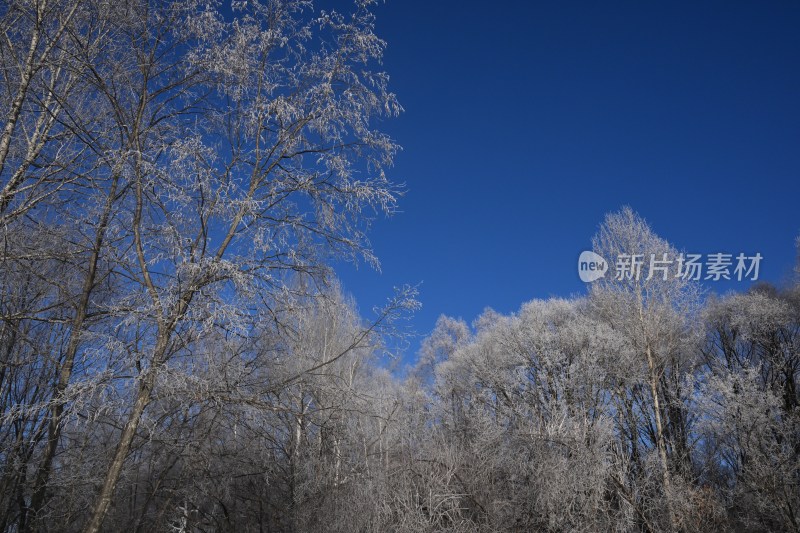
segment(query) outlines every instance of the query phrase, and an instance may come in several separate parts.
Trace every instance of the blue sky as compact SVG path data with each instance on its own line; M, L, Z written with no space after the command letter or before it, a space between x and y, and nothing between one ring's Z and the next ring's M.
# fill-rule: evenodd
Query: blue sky
M496 2L391 0L377 8L377 33L389 43L383 64L406 113L382 126L404 147L390 176L408 188L397 216L377 222L370 235L383 272L348 266L337 268L346 290L356 297L363 314L386 299L395 285L420 283L421 309L412 322L420 334L429 333L440 313L472 320L486 307L509 313L530 299L584 293L575 265L606 213L627 204L650 222L656 232L680 248L699 253L762 253L761 278L778 283L789 278L795 261L794 239L800 231L800 2ZM718 291L746 288L746 283L713 284Z

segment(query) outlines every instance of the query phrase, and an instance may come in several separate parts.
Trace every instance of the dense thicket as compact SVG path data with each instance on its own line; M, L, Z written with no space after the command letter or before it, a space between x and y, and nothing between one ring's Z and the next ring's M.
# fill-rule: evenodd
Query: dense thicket
M418 420L406 430L411 442L404 444L396 468L414 496L413 523L405 530L564 531L798 531L800 498L800 412L797 386L800 369L800 283L781 290L762 283L744 294L705 297L694 283L675 277L644 279L604 279L594 284L586 297L529 302L509 317L488 310L470 326L461 320L443 317L424 343L419 362L399 399ZM622 249L631 254L675 253L641 218L628 209L607 216L594 240L595 250L611 257Z
M443 316L423 344L417 363L400 377L385 370L384 354L399 331L396 320L416 306L413 290L403 289L367 320L343 294L329 268L332 258L374 261L365 235L371 215L392 212L400 190L383 175L398 147L374 125L400 109L377 66L385 45L373 34L372 0L358 0L348 14L316 10L305 0L235 1L230 9L204 1L11 0L0 6L0 110L4 123L0 141L0 528L4 531L582 531L800 531L800 284L778 289L763 284L746 293L712 298L681 277L597 281L584 298L528 302L513 316L487 311L472 324ZM599 254L677 252L626 208L606 218L592 244Z

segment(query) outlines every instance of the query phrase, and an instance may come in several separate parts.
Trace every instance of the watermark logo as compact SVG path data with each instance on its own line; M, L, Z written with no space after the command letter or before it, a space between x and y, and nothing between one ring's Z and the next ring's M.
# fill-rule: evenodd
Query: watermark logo
M588 283L604 277L608 269L608 262L601 256L591 251L583 251L580 255L578 262L578 271L581 280Z
M745 280L756 281L759 277L760 264L763 257L760 253L749 256L742 253L736 255L723 253L701 254L679 254L675 257L671 257L666 253L660 254L619 254L613 264L615 270L614 278L618 280L649 280L656 277L666 281L669 277L696 281ZM601 256L591 251L583 251L579 257L578 268L580 279L585 282L592 282L604 277L609 267L608 262Z

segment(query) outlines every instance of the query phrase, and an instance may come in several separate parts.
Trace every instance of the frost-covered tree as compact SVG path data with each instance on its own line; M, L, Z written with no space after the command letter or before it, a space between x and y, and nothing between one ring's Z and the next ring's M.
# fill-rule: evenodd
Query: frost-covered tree
M3 336L9 362L15 360L21 332L30 339L32 321L53 320L68 326L58 331L60 349L40 343L30 354L32 376L17 374L35 394L13 398L14 413L34 413L30 428L16 434L20 442L32 442L23 472L13 455L3 456L20 490L11 501L24 510L13 518L25 530L25 514L46 516L63 445L63 432L77 414L110 424L104 438L114 444L97 457L109 461L105 472L95 469L100 486L86 531L99 531L153 400L166 394L163 376L173 373L221 329L241 336L255 330L258 321L285 304L291 273L301 273L324 285L332 256L376 264L365 235L371 215L392 212L400 190L384 175L398 147L375 127L376 118L395 115L401 110L378 67L385 44L373 32L372 1L357 1L346 11L318 10L308 1L234 2L230 11L215 3L190 0L105 2L11 2L3 7L2 72L4 83L0 104L5 121L0 143L0 205L5 243L3 259ZM33 272L45 273L48 260L55 272L78 276L77 284L51 275L41 290L28 283L29 294L14 295L16 275L34 257ZM34 255L18 244L35 231L43 236ZM25 303L20 322L15 305ZM58 308L58 317L44 316Z
M759 523L768 523L770 528L798 531L798 514L800 463L797 458L800 445L800 397L797 390L800 379L800 302L796 286L784 291L762 285L745 294L732 294L710 302L706 310L708 341L704 353L707 359L701 408L705 428L703 434L707 468L714 476L734 509L736 521L749 527Z
M616 275L608 275L592 285L591 300L598 316L628 340L644 369L644 383L652 403L644 414L645 421L652 420L652 432L649 439L658 454L669 519L676 525L674 510L669 508L674 495L671 490L673 470L687 467L689 456L688 443L687 392L684 378L691 374L696 363L699 332L695 327L699 303L697 283L680 271L682 255L667 242L656 235L645 221L629 208L623 208L620 212L607 215L593 241L594 250L609 261L617 262ZM622 395L638 395L635 380ZM631 440L640 439L639 429L631 426Z
M313 13L308 2L235 3L233 20L206 4L191 2L135 3L110 14L122 20L119 48L95 83L119 115L128 194L122 206L125 231L117 257L125 274L132 282L127 300L136 313L125 321L146 337L136 356L142 368L119 441L86 531L97 531L107 510L140 421L154 391L160 369L207 328L224 322L237 329L248 318L221 296L231 291L264 299L281 288L282 271L293 270L319 275L325 272L321 261L333 253L372 258L365 245L360 216L365 207L391 213L397 192L382 173L397 147L371 125L373 117L396 113L399 108L385 86L386 78L369 70L382 53L383 43L373 35L369 2L359 2L351 16L330 12ZM134 88L134 92L115 90L118 86Z

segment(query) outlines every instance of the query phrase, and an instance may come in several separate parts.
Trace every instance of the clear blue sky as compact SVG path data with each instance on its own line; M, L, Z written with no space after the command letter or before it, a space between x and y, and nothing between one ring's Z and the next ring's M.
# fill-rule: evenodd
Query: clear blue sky
M441 313L472 320L487 306L511 313L527 300L585 292L576 270L577 256L587 247L605 213L627 204L648 220L658 234L690 252L762 253L761 278L777 283L789 277L795 260L794 239L800 232L800 2L495 2L391 0L377 8L377 31L388 43L384 65L406 113L383 127L404 146L391 177L408 185L398 216L377 222L370 237L382 264L383 273L343 266L337 270L347 290L355 296L364 315L388 296L395 285L420 283L422 308L412 322L418 333L428 333ZM746 288L746 284L713 285L714 289Z

